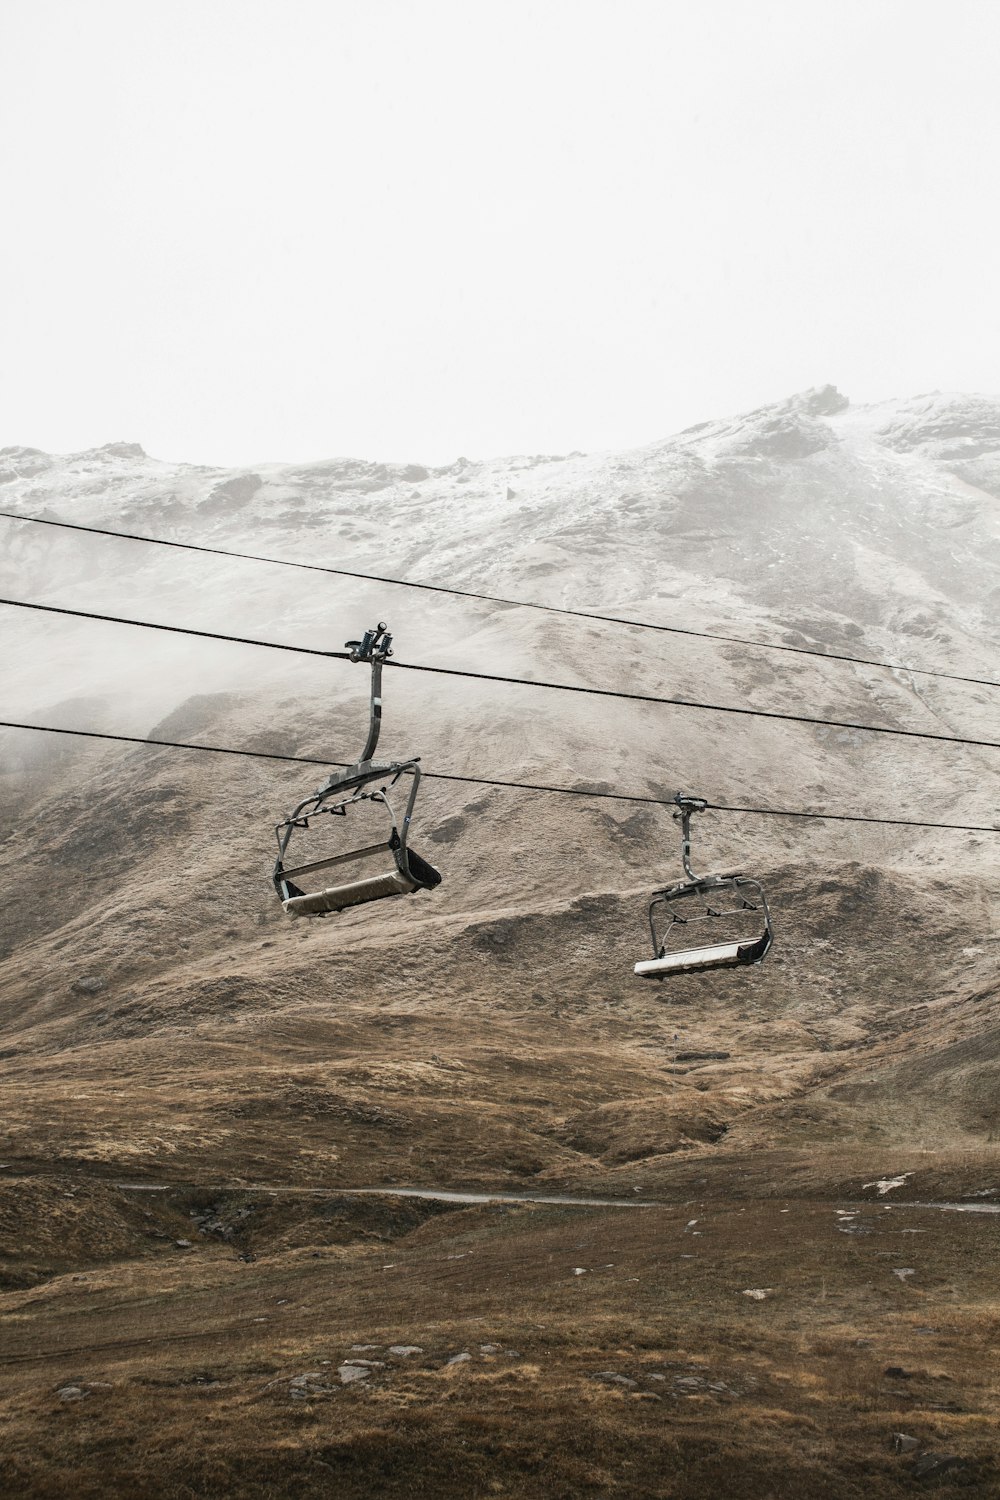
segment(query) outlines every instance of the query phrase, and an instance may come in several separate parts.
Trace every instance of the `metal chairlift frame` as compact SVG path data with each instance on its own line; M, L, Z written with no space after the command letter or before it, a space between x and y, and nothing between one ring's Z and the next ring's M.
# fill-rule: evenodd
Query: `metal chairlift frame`
M300 802L290 816L275 826L279 852L274 868L273 884L287 914L295 916L322 916L387 896L406 894L440 885L441 874L407 845L409 827L421 775L418 757L404 761L377 762L373 759L380 735L382 712L381 680L383 664L392 654L391 639L384 621L357 641L346 642L351 661L371 664L370 718L368 736L359 760L334 775L314 793ZM349 806L364 801L381 802L389 813L391 829L389 840L293 866L284 863L293 833L310 827L310 820L324 813L345 817ZM294 878L388 853L392 861L390 871L312 893L301 891ZM397 816L389 797L391 792L406 775L411 779L401 817ZM379 781L383 784L370 792L363 789Z
M654 892L649 904L649 922L654 958L636 963L633 970L638 977L662 980L672 975L760 964L773 943L773 926L767 899L759 882L738 872L698 876L692 871L690 823L693 813L706 810L707 800L676 793L674 800L678 806L673 816L682 823L682 861L687 880ZM716 921L743 914L748 911L759 911L763 922L763 931L754 938L670 950L668 946L671 933L675 926L701 921ZM689 898L704 899L707 908L702 916L680 915L677 906ZM710 902L714 894L732 896L739 904L728 910L716 910ZM669 916L665 925L661 921L664 912Z

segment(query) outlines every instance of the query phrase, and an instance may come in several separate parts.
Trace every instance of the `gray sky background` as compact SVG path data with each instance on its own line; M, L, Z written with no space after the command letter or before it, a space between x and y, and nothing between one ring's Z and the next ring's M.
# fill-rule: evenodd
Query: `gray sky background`
M232 464L351 455L442 463L457 456L625 447L831 379L856 401L941 389L996 391L1000 334L1000 4L995 0L531 0L1 0L0 17L2 178L0 440L65 452L127 438L165 459Z

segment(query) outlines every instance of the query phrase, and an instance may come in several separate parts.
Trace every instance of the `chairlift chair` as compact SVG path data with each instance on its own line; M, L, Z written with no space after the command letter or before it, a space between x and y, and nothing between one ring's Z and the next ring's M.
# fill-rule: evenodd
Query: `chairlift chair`
M759 882L738 872L696 876L690 866L690 821L693 813L706 810L707 800L676 794L674 817L680 820L682 829L682 860L687 880L654 892L649 905L649 921L654 957L634 964L635 975L660 981L674 975L758 964L763 960L773 942L773 926L765 894Z
M382 621L359 641L346 642L351 661L371 664L370 723L368 737L359 760L331 778L275 827L279 851L272 880L285 912L292 916L323 916L385 897L409 894L441 884L441 874L408 845L408 833L421 775L418 758L397 762L373 761L381 726L381 675L384 662L391 654L391 636ZM294 866L285 862L292 836L310 829L314 821L329 816L348 819L367 804L389 818L389 835L380 841L342 849ZM350 865L377 865L376 872L325 884L315 878L333 869L347 877Z

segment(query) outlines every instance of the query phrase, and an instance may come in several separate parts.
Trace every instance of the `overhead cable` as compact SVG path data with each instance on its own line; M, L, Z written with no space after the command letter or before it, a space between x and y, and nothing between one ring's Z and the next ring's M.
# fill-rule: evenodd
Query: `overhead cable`
M0 721L0 728L131 744L148 748L164 748L277 762L346 769L347 763L321 758L154 738L67 728L16 721ZM901 818L887 818L823 811L736 806L708 801L707 808L728 813L777 817L995 834L1000 833L1000 825L965 825ZM558 786L422 770L422 775L427 779L594 800L603 800L674 808L674 799L615 792L595 788Z
M913 667L785 643L757 641L728 634L695 629L487 594L475 591L318 564L272 557L267 555L149 536L49 518L0 511L0 518L176 549L255 562L456 597L470 600L593 621L738 645L755 649L782 652L983 686L1000 687L1000 681L961 675L932 669Z
M938 733L745 707L707 703L689 699L636 693L443 666L390 660L385 665L398 669L625 701L704 711L953 744L976 748L1000 748L1000 742ZM236 644L340 660L350 660L349 653L226 634L21 600L0 598L0 605L138 628L149 629Z
M232 635L158 622L139 620L27 601L0 598L1 605L90 620L214 640L227 643L348 661L351 655L346 651L329 651L318 648Z
M507 684L514 684L622 700L715 712L754 718L767 719L949 743L981 748L1000 748L1000 742L876 725L738 706L713 704L682 698L623 692L616 690L521 678L499 674L434 665L389 661L387 665L398 669L446 675Z

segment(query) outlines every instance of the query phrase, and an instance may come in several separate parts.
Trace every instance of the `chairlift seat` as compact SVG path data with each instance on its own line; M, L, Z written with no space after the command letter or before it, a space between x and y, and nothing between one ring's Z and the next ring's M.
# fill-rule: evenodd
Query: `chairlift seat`
M395 868L363 879L346 882L314 892L302 892L287 879L294 871L286 872L286 885L292 894L282 901L283 910L290 916L314 916L337 912L386 897L409 894L421 889L431 889L441 883L441 874L412 849L400 850L390 841L382 849L397 862ZM341 863L339 859L321 863Z
M648 918L654 958L634 963L636 977L663 980L671 976L759 964L772 947L773 927L766 897L759 882L739 871L696 876L690 866L690 821L693 814L707 810L707 800L677 793L673 800L678 805L673 817L681 822L682 841L681 858L687 880L654 892L649 904Z
M290 897L282 902L283 910L291 916L309 916L341 911L349 907L390 896L410 893L417 888L416 883L406 879L398 870L385 874L333 887L317 892Z
M709 969L735 967L759 963L770 945L770 935L766 933L759 938L748 942L732 942L674 951L655 959L636 962L633 972L640 977L661 977L667 974L704 971Z
M383 665L391 655L391 637L382 621L359 640L346 642L350 660L371 665L368 736L359 759L336 772L275 828L279 852L271 879L285 914L296 917L322 916L389 897L437 887L442 874L408 846L408 835L421 774L418 760L377 762L373 759L380 735L382 712L381 678ZM340 827L350 827L363 805L380 808L390 822L390 837L360 848L351 846L293 866L285 863L292 836L307 832L315 821L330 822L322 814L333 814L334 821L351 819ZM317 890L304 889L298 882L304 876L313 885L315 875L361 861L378 861L378 873L364 878L346 879ZM395 788L408 782L410 788L397 812L391 800ZM336 878L325 872L327 882Z

